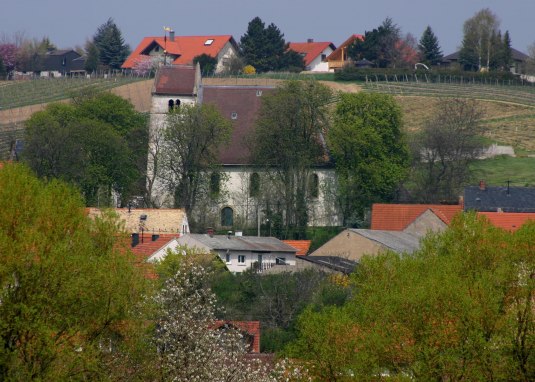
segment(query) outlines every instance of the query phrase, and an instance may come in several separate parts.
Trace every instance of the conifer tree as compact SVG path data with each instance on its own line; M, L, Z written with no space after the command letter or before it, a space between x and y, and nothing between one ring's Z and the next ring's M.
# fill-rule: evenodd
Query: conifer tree
M97 31L93 38L93 41L99 51L99 60L101 64L112 69L119 69L122 64L126 59L129 54L130 50L129 46L125 43L121 32L111 17L105 23L98 27Z
M436 36L432 30L430 26L427 26L420 39L418 46L420 53L422 61L427 64L434 65L439 64L443 56L438 40Z

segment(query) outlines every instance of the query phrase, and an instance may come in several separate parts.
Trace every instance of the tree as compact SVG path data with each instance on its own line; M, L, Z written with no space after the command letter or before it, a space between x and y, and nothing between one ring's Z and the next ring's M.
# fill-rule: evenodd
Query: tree
M415 176L417 198L422 202L456 201L461 188L470 178L471 173L469 164L479 156L484 148L484 144L481 138L485 131L481 125L482 111L475 100L461 99L445 99L438 103L436 115L425 124L422 132L416 140L414 148L414 157L416 161Z
M304 63L303 59L296 56L295 52L288 50L288 44L286 44L283 35L276 25L272 23L267 27L259 17L256 17L249 22L247 32L240 38L240 46L245 64L253 66L257 72L262 72L282 70L296 68L304 68Z
M98 48L100 64L111 69L119 69L130 53L130 47L125 43L121 32L111 17L105 23L99 26L96 33L93 38L94 45Z
M131 319L132 307L139 301L143 291L143 283L140 273L133 265L133 259L121 245L124 238L117 221L109 214L93 221L86 216L81 196L75 189L55 179L48 182L39 180L25 167L19 164L5 164L0 171L0 250L2 257L0 269L0 380L100 380L110 376L109 364L115 356L108 351L110 346L118 350L125 344L122 339L132 337L131 327L123 324Z
M7 77L7 71L4 64L2 57L0 55L0 80L5 80Z
M3 62L8 75L15 69L17 61L17 53L18 49L16 45L9 43L0 44L0 57L2 57Z
M180 108L168 114L166 126L164 132L165 142L160 161L162 176L168 187L175 197L175 207L185 208L189 217L199 200L209 194L209 178L211 173L219 164L218 152L221 147L229 142L232 129L230 121L224 118L213 105L181 105Z
M84 68L87 72L92 73L98 70L99 66L99 51L97 45L92 41L87 41L84 48L86 57L85 65Z
M253 163L263 168L272 192L263 196L268 217L271 221L274 216L268 216L275 212L281 219L284 238L292 232L297 236L304 237L304 232L308 222L309 204L308 180L313 166L325 163L325 151L323 133L328 128L328 116L327 105L331 99L331 91L325 86L313 81L289 81L284 83L273 93L262 97L262 104L251 140Z
M510 36L508 29L504 35L502 43L501 56L501 60L499 69L503 71L509 71L511 66L512 66L513 62L512 44Z
M203 53L204 54L194 57L193 62L194 66L198 63L199 63L201 71L201 72L204 76L208 76L213 74L215 71L217 67L217 58L213 57L210 55Z
M491 60L493 55L498 50L500 46L493 43L493 34L498 33L499 23L498 18L489 8L485 8L476 13L473 17L465 21L463 28L464 35L462 43L462 47L460 53L460 62L466 69L477 70L484 68L489 69L491 65Z
M393 200L401 181L405 178L409 164L409 151L402 128L401 112L399 107L391 96L378 94L357 93L359 94L342 94L336 108L333 125L327 136L329 149L335 161L335 167L338 179L339 195L339 201L344 218L344 225L357 225L362 221L365 210L375 202L385 202Z
M439 44L438 39L435 35L430 26L427 26L422 35L419 42L418 47L420 54L422 62L428 65L437 65L441 62L443 55Z
M526 68L525 66L526 73L535 74L535 42L534 42L530 45L529 45L527 50L528 52L528 58L526 64Z

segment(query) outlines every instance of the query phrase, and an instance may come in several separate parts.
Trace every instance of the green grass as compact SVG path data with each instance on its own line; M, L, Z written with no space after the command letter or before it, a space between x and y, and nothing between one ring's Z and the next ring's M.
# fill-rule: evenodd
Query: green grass
M476 178L485 180L489 185L500 186L507 185L506 181L511 181L511 185L518 186L535 186L535 158L529 157L517 157L500 156L493 158L474 162L471 167Z
M81 77L79 78L44 78L29 80L13 81L0 87L0 109L11 109L36 104L52 102L70 98L75 93L82 90L92 88L98 91L106 90L123 85L141 80L145 80L147 78L137 77L90 78Z

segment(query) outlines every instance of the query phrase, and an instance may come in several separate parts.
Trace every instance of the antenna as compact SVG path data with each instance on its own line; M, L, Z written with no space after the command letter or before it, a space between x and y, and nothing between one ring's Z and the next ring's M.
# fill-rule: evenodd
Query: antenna
M507 195L510 195L510 185L511 181L509 180L506 181L507 185Z

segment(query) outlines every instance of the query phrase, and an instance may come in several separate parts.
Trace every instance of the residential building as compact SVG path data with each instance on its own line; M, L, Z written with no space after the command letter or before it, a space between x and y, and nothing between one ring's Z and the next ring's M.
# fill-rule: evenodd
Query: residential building
M327 58L329 71L333 71L342 69L345 65L354 63L348 54L348 50L351 45L355 43L356 40L363 40L365 36L358 34L353 34L333 51Z
M289 43L289 49L299 53L303 57L305 64L305 70L313 72L329 72L329 66L326 58L336 49L334 44L330 42L314 42L313 39L308 39L307 42L293 42Z
M85 75L85 57L84 57L74 50L70 49L64 50L54 50L46 53L43 57L43 61L42 68L40 72L40 77L57 77L68 76Z
M516 49L512 48L511 50L512 56L512 64L510 68L510 71L515 74L519 74L522 73L526 62L529 58L529 56L522 52ZM442 58L441 66L450 67L457 69L461 69L462 67L460 61L460 51L457 51L448 55L447 55Z
M502 186L498 187L494 186L490 187L482 180L478 186L473 186L465 187L464 192L464 211L492 212L535 213L535 187L520 187Z

